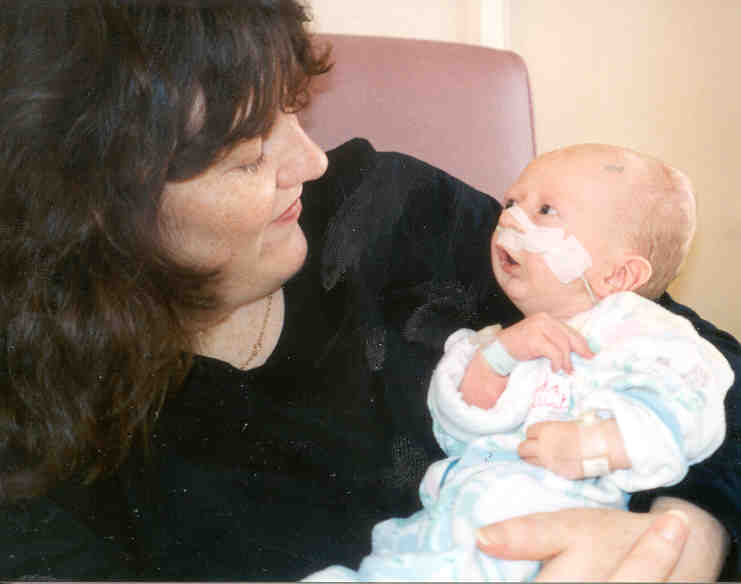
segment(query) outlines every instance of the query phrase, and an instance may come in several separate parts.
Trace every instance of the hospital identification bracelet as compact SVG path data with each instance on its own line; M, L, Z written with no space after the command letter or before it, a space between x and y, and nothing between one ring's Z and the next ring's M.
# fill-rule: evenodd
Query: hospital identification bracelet
M485 328L477 333L477 340L479 344L490 343L481 350L482 354L490 366L501 376L508 376L512 371L519 361L512 357L500 341L496 340L496 334L502 329L501 325L497 324Z

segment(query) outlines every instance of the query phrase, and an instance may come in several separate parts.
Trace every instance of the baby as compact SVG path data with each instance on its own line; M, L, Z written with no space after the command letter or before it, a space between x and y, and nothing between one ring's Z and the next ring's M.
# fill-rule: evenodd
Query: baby
M526 317L506 330L494 325L477 333L463 328L450 336L431 380L428 398L436 438L449 457L430 466L419 489L424 508L409 518L385 520L373 529L373 552L363 560L357 572L336 565L311 576L313 580L530 580L538 573L538 562L496 560L476 548L476 528L515 516L578 506L626 508L630 492L674 484L682 479L689 465L708 457L722 442L725 432L723 401L734 375L722 355L696 333L690 323L653 302L677 274L689 248L695 230L695 202L689 182L680 172L657 160L626 149L602 145L578 145L546 154L529 165L505 196L505 207L491 241L493 270L499 285Z

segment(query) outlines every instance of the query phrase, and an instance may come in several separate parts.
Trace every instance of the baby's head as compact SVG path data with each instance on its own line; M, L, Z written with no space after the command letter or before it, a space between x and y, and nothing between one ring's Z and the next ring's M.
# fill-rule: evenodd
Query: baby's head
M616 292L630 290L650 298L658 297L677 274L687 254L695 229L695 202L690 182L682 173L658 160L627 149L606 145L587 144L568 147L543 155L531 163L504 196L505 208L498 226L525 233L523 238L498 228L492 239L493 272L503 289L524 313L547 312L565 319L591 306L593 294L596 300Z

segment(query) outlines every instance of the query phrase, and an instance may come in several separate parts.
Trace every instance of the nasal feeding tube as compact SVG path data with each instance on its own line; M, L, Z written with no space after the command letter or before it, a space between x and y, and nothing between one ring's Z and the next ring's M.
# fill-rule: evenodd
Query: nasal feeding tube
M564 238L565 232L563 228L551 227L541 227L534 224L523 210L514 205L506 209L523 229L524 233L510 228L498 226L496 230L498 234L497 243L503 247L516 252L523 249L529 252L543 254L544 262L562 283L567 284L578 278L582 280L593 304L597 302L589 284L584 276L585 271L592 265L591 255L573 235Z

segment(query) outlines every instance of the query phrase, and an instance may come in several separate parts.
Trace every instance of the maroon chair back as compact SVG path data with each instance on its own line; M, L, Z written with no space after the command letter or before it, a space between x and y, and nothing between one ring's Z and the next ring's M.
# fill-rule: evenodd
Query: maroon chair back
M341 35L318 35L319 42L329 42L333 47L333 70L314 81L312 105L300 114L307 133L325 149L330 149L353 137L367 138L377 150L391 150L407 153L439 167L479 189L498 197L515 179L535 154L535 146L530 88L526 66L522 58L513 52L454 43L394 38Z

